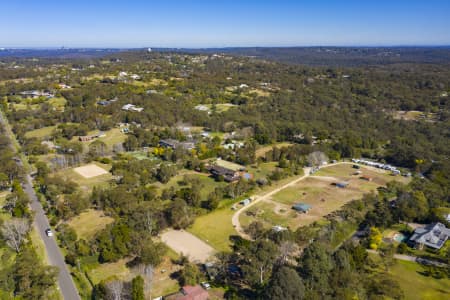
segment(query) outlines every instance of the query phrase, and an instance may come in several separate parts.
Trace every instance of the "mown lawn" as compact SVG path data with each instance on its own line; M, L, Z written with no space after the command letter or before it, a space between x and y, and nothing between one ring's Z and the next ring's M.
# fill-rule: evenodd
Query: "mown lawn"
M231 204L221 208L220 208L210 213L197 218L192 226L186 230L195 235L213 247L216 251L231 251L229 237L237 234L233 226L232 227L231 219L235 211L231 209Z
M414 262L397 260L397 263L391 268L390 272L399 283L405 294L405 299L420 300L448 299L450 294L450 279L447 278L443 279L436 279L432 277L428 277L421 274L424 270L422 266Z
M25 137L30 138L41 138L50 137L52 132L56 129L56 126L49 126L29 131L25 134Z

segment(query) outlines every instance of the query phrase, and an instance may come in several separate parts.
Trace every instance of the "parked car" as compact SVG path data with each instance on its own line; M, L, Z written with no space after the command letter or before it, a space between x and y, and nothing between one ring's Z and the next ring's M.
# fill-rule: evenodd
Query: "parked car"
M211 287L211 285L207 282L202 282L201 285L205 290L209 290Z

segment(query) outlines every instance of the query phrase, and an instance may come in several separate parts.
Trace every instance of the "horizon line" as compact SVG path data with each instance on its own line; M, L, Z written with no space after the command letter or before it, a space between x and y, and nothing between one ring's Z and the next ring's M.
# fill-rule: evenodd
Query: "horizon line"
M174 49L181 50L186 49L193 50L212 49L249 48L319 48L323 47L338 48L408 48L419 47L417 48L431 47L435 48L450 47L450 43L448 44L390 44L368 45L363 44L359 45L338 45L340 44L332 45L317 44L315 45L288 45L278 46L274 45L268 46L260 45L248 46L244 45L236 46L163 46L126 46L122 47L116 46L0 46L0 50L4 51L7 50L66 50L89 49L107 49L128 50L151 49Z

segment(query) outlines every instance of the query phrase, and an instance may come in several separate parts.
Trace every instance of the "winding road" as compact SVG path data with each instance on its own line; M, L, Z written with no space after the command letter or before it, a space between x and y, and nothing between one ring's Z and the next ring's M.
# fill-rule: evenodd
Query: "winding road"
M76 287L73 281L68 268L65 263L64 258L56 242L55 237L46 237L45 230L50 227L49 222L33 188L31 175L27 174L23 183L22 184L24 190L30 198L30 206L34 213L35 213L33 223L45 246L46 255L49 261L50 265L55 266L59 269L58 280L58 288L65 300L77 300L81 299L79 295ZM0 112L0 123L5 127L9 126L6 121L1 111ZM19 165L24 166L22 160L16 158L16 161ZM14 138L14 136L9 136L11 142ZM11 130L6 131L12 135Z

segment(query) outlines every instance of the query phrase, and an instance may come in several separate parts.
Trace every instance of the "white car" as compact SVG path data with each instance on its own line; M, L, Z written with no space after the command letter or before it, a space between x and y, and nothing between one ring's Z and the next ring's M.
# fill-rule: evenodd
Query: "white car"
M51 229L49 228L45 230L45 232L48 237L52 237L53 235L53 233Z
M205 290L209 290L211 287L211 285L207 282L202 282L201 285Z

